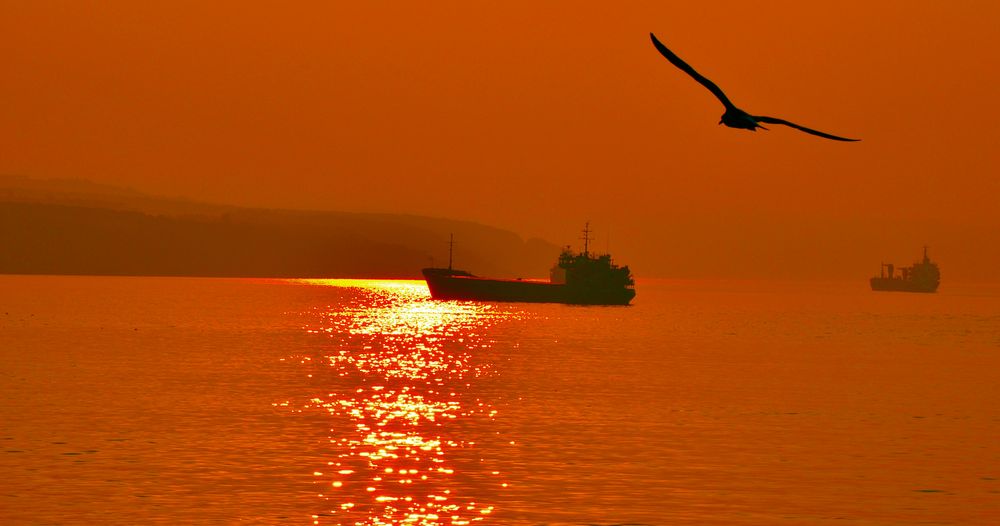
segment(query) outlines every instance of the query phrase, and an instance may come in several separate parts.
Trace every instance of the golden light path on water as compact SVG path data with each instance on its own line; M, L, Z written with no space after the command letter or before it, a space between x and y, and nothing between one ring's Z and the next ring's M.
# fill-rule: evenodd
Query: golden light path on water
M493 322L511 316L489 305L431 300L423 281L303 280L306 284L351 290L346 303L315 309L305 330L329 340L320 362L307 365L332 372L329 390L311 400L311 407L326 411L332 419L330 442L334 453L325 470L314 473L323 488L318 496L330 505L325 512L314 515L314 524L363 525L411 524L420 525L465 525L490 518L496 506L486 500L507 485L497 471L489 469L489 461L462 430L488 430L496 412L488 401L473 396L473 382L493 374L491 362L483 358L493 343L484 335Z

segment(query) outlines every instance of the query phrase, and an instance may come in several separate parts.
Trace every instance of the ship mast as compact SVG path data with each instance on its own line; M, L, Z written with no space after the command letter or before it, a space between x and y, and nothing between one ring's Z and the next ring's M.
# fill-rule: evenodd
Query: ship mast
M580 239L584 239L584 246L583 255L588 257L589 253L589 244L591 231L589 228L589 221L585 223L585 227L583 231L584 236Z
M453 249L454 243L453 234L450 234L449 239L449 258L448 271L452 270L453 260Z

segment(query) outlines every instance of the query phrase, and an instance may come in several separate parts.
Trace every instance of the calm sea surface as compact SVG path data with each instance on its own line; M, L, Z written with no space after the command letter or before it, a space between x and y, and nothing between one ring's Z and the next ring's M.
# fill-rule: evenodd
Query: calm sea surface
M934 295L870 292L863 280L851 284L641 281L633 307L614 307L434 302L422 282L0 276L0 523L5 524L523 524L996 524L1000 519L1000 289L949 285Z

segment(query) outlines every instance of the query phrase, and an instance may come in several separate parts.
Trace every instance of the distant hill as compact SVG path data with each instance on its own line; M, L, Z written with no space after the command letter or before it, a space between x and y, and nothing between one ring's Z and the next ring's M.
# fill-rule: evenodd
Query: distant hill
M449 234L455 234L455 265L485 276L543 277L558 253L559 247L538 239L524 240L512 232L464 221L406 215L255 209L225 206L151 196L136 191L77 180L40 180L0 175L0 273L19 274L171 275L186 276L324 277L418 278L421 267L447 264Z

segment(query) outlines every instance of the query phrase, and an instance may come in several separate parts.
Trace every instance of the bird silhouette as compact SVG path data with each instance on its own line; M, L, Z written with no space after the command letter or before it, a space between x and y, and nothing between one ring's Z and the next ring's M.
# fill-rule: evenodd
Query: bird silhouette
M699 73L670 50L656 38L654 34L650 33L653 44L659 52L674 65L686 73L714 94L722 103L726 107L719 123L734 128L746 129L754 132L758 128L768 130L761 123L785 125L810 134L837 141L857 141L859 140L841 137L811 129L782 119L772 117L752 115L736 107L716 84Z

